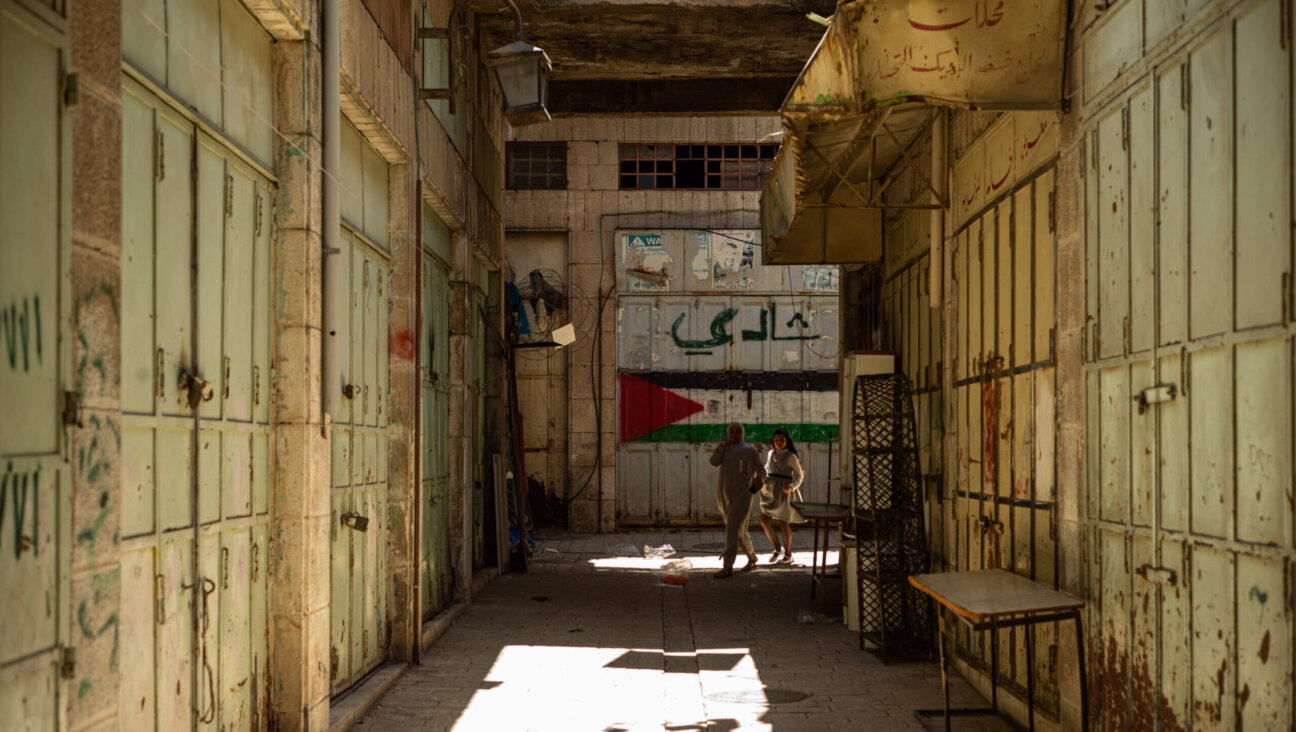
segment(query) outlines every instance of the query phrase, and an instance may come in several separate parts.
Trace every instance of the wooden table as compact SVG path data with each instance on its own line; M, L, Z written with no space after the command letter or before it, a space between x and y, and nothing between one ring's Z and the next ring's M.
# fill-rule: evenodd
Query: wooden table
M814 550L812 554L811 597L815 598L817 577L826 576L826 562L830 532L826 529L832 524L839 523L850 515L850 506L834 504L793 501L790 505L812 524L814 531ZM821 562L819 537L821 528L824 528L824 536ZM839 554L839 568L842 561Z
M981 714L998 714L997 695L998 659L997 632L1000 628L1026 626L1026 655L1032 662L1027 664L1027 692L1029 727L1034 730L1034 691L1032 640L1031 626L1039 623L1071 620L1075 624L1082 720L1082 730L1088 730L1088 705L1085 690L1085 671L1081 611L1084 606L1083 600L1049 588L1019 575L1000 569L979 570L913 575L908 578L912 585L936 601L939 624L938 646L942 675L943 710L917 710L919 717L942 715L945 720L945 729L950 730L950 715L969 716ZM950 710L949 706L948 673L944 642L946 608L972 630L991 630L991 708Z

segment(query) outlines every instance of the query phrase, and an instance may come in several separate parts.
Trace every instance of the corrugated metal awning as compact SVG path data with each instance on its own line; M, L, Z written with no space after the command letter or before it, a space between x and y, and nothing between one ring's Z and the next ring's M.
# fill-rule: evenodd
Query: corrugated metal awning
M783 104L784 143L762 193L762 226L766 262L774 264L863 262L881 259L881 198L892 179L883 178L901 158L912 158L914 144L935 117L933 107L1000 109L1056 109L1061 107L1067 4L1056 0L986 0L849 0L840 4L831 24ZM945 202L933 186L931 202L920 207L944 207Z

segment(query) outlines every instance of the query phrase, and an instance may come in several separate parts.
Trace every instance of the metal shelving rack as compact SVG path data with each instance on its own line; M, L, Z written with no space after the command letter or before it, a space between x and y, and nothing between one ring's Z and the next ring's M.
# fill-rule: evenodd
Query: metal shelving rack
M909 381L903 374L860 375L855 380L852 404L852 458L855 484L853 506L856 529L860 640L861 648L876 652L885 663L903 658L932 655L934 644L928 598L909 584L907 576L928 571L928 558L914 417Z

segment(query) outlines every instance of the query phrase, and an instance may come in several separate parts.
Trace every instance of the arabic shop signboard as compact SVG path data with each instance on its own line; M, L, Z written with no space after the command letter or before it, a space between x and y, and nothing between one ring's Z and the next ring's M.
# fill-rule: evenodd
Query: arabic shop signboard
M784 113L834 117L859 114L879 106L918 101L955 106L1014 109L1058 109L1062 96L1066 3L1053 0L869 0L839 4L833 23L784 104Z

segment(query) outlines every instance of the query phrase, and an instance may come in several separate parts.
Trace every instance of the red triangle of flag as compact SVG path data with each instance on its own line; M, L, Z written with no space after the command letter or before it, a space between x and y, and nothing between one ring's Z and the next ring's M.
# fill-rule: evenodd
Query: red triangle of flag
M620 429L621 441L630 441L648 434L662 427L681 421L704 409L704 405L627 373L620 373Z

